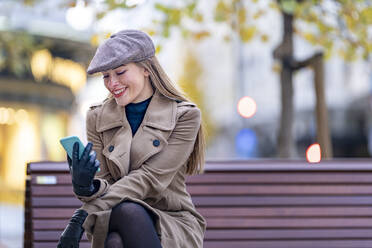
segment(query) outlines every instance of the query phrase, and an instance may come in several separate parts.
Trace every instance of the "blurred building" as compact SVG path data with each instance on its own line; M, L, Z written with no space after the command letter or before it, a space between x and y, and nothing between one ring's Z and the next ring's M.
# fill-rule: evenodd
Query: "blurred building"
M58 13L54 18L47 17L42 13L36 13L31 9L12 3L3 3L0 13L0 148L0 201L14 202L21 203L24 188L26 167L27 162L39 160L49 160L58 161L65 160L65 153L59 143L60 138L68 135L71 116L76 106L76 97L78 93L86 84L86 67L95 50L90 44L89 35L83 33L79 34L66 24L58 20Z

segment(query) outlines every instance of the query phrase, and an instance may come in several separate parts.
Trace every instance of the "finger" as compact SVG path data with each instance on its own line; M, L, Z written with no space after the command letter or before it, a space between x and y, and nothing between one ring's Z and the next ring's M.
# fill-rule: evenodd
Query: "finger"
M99 159L98 161L96 158L94 166L95 171L97 171L99 169L100 165Z
M71 166L72 161L69 155L68 154L66 155L69 166Z
M88 142L87 146L86 146L82 155L81 161L82 159L83 163L84 164L88 161L89 157L89 152L90 154L93 144L90 142Z
M96 158L96 152L94 151L92 151L90 155L89 162L90 164L94 165Z
M79 146L78 142L75 142L73 146L72 161L73 163L71 164L77 164L79 160Z

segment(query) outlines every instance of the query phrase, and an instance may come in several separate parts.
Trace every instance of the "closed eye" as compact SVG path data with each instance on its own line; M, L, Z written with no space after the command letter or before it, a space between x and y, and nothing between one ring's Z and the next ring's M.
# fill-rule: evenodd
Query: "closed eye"
M121 75L125 73L127 71L125 70L121 72L116 73L118 74L116 75Z

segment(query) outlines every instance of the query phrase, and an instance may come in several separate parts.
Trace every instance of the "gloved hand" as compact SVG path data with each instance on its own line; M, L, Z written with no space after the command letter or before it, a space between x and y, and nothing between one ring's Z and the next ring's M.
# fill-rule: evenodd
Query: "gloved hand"
M66 227L61 235L58 243L57 248L79 248L79 243L83 234L84 230L82 226L88 214L87 212L81 209L77 209L74 213L70 220L69 224Z
M67 156L68 163L70 168L70 172L72 179L73 190L77 195L86 196L90 196L98 190L99 186L93 183L95 174L98 169L100 164L96 157L96 153L92 149L92 143L88 142L88 143L84 150L80 160L79 159L79 146L77 142L75 142L73 147L72 160Z

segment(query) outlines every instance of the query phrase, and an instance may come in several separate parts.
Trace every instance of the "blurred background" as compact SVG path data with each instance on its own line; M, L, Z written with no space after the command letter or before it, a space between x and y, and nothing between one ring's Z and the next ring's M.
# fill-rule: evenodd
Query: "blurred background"
M78 135L85 143L85 115L90 105L104 100L108 94L99 75L87 76L86 69L98 45L114 33L123 29L141 29L151 35L156 46L157 56L170 77L201 109L207 132L207 159L239 159L280 158L305 159L307 149L315 144L315 152L324 159L335 157L370 157L372 153L372 120L371 115L372 97L372 0L363 0L172 0L0 0L0 247L22 247L24 193L27 163L31 161L64 161L66 156L58 140L66 135Z

